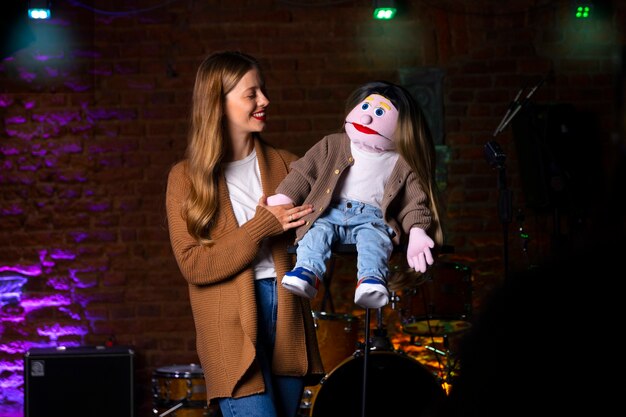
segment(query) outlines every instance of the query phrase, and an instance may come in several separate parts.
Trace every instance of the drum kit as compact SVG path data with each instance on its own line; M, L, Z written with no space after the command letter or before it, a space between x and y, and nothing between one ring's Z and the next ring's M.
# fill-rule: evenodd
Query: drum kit
M461 335L471 327L472 301L472 275L469 267L456 262L436 262L423 274L416 274L410 279L390 280L391 310L397 312L402 335L410 338L407 347L423 347L422 352L435 356L438 367L434 367L408 349L396 348L398 338L390 338L384 325L382 308L376 310L377 325L370 337L370 310L366 310L365 323L357 315L312 310L322 362L327 372L317 385L305 387L298 413L298 417L325 417L335 415L347 417L370 415L427 415L443 401L458 369L448 342L450 337ZM207 405L203 371L198 364L168 366L157 369L152 375L153 415L160 417L220 417L221 413L217 405ZM326 276L323 307L330 298L330 279ZM426 346L416 339L431 341ZM443 348L436 346L439 339L443 342Z
M320 311L313 311L322 361L327 372L318 385L305 387L298 417L324 417L334 415L347 417L369 415L427 415L444 400L456 374L458 365L450 348L449 338L461 335L471 327L470 319L472 311L471 292L472 277L470 268L457 262L436 262L425 274L413 274L417 278L406 280L397 280L395 286L390 278L391 310L397 311L402 333L410 339L409 346L423 346L422 351L434 356L439 367L434 369L429 364L407 351L394 348L394 341L388 337L383 318L382 309L376 309L377 324L372 337L369 336L370 322L368 309L364 321L355 315ZM327 276L324 280L326 293L330 287ZM365 333L364 341L358 340L364 327ZM434 342L425 345L419 339ZM436 346L440 339L443 347ZM325 293L324 301L330 296Z

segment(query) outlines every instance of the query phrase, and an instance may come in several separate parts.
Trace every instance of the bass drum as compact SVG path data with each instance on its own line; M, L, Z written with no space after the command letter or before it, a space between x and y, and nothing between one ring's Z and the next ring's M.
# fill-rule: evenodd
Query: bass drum
M414 358L399 352L373 351L368 357L366 404L366 414L370 416L406 416L419 417L433 415L446 399L445 391L434 375ZM311 413L312 417L340 416L345 417L361 417L362 413L364 358L360 351L344 361L321 380L319 388L314 398Z

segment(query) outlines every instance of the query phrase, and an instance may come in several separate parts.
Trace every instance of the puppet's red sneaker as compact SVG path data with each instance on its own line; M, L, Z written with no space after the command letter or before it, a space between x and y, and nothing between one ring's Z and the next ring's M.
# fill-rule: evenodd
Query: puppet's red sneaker
M357 288L356 287L354 302L358 305L364 308L379 308L385 306L389 301L389 294L385 280L375 277L364 277L358 281Z

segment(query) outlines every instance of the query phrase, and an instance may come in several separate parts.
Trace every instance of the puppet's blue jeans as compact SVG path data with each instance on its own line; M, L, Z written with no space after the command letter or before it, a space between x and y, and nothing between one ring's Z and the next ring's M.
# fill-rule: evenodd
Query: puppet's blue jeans
M336 243L347 244L356 244L357 258L357 280L366 277L376 277L386 281L389 273L388 262L393 250L393 229L385 223L381 209L358 201L342 199L332 204L323 215L316 220L311 227L298 243L297 252L296 267L303 267L315 273L317 277L323 278L326 272L326 264L332 253L332 245Z
M223 417L290 417L295 416L300 406L300 402L304 387L304 378L296 377L279 376L271 373L271 363L275 337L277 313L277 294L275 278L255 279L258 319L257 357L262 370L266 389L265 393L236 398L222 398L218 400Z

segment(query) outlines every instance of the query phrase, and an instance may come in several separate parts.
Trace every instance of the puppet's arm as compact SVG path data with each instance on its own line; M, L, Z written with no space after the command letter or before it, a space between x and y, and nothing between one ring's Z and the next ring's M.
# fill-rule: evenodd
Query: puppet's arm
M434 247L434 242L426 233L422 228L415 227L410 230L408 246L407 247L407 259L409 266L415 270L423 273L426 271L427 265L433 265L434 260L430 249Z
M288 204L294 204L294 201L286 195L282 194L278 193L280 194L275 194L267 198L267 205L272 206Z

